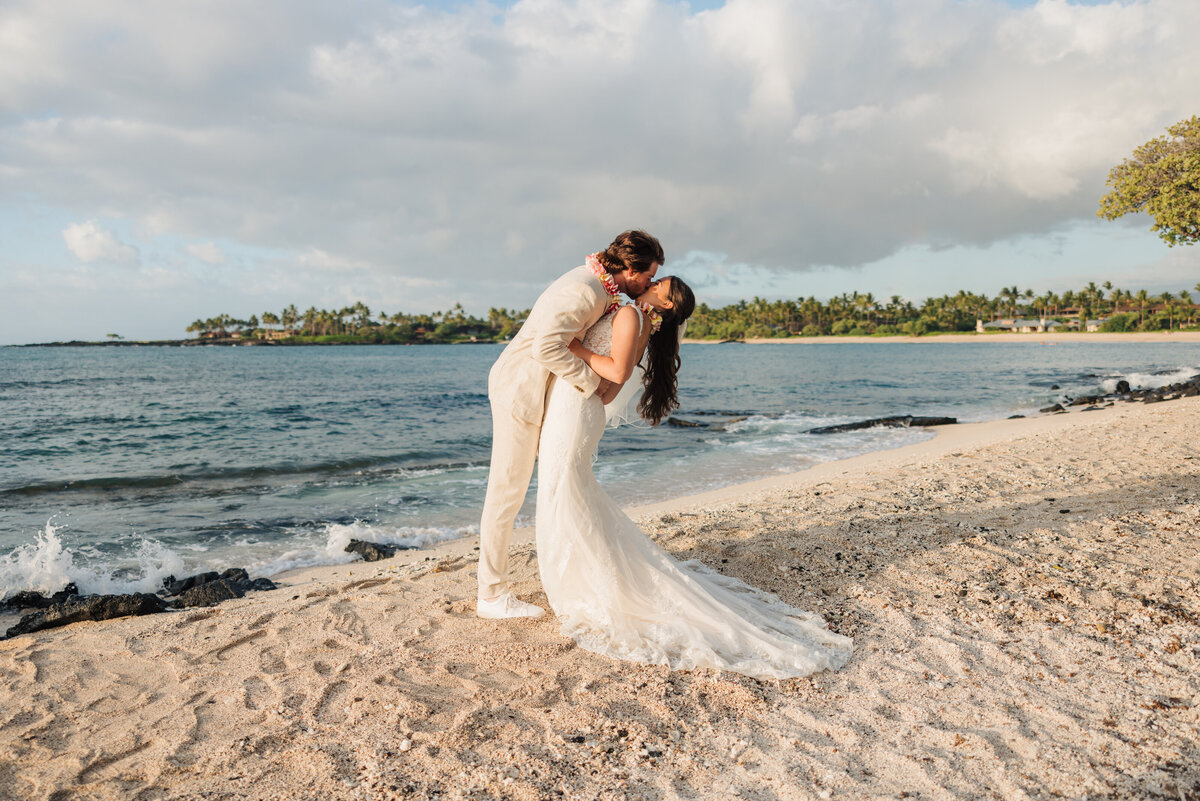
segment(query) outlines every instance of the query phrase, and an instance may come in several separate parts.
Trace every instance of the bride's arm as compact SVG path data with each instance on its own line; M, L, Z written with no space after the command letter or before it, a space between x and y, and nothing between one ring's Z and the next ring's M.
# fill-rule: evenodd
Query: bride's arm
M612 347L610 356L601 356L584 347L578 340L573 340L569 345L571 352L586 363L594 372L617 385L624 384L631 376L645 346L645 337L639 336L638 311L631 306L625 306L617 312L612 323Z

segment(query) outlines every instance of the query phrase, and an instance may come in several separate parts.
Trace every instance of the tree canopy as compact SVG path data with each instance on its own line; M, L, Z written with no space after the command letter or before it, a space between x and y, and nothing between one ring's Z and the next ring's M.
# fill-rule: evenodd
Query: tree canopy
M1193 244L1200 238L1200 115L1168 127L1168 136L1158 137L1137 148L1131 157L1110 171L1107 182L1111 191L1101 199L1098 216L1112 220L1133 212L1145 211L1155 220L1152 228L1168 245Z

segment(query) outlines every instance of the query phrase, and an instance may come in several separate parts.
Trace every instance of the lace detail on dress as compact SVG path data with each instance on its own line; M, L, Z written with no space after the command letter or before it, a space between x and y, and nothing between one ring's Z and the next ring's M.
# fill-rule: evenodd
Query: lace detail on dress
M604 356L610 356L612 347L612 325L616 310L602 316L585 334L581 341L583 346L596 354Z
M613 658L666 665L674 669L719 668L759 678L789 678L840 667L850 656L852 640L828 630L820 616L790 606L740 580L717 573L697 562L678 562L654 543L597 483L591 465L604 429L605 409L596 396L584 396L556 378L548 395L539 448L536 535L539 568L547 596L565 634L587 649ZM607 355L611 352L612 315L605 315L582 339L588 349Z

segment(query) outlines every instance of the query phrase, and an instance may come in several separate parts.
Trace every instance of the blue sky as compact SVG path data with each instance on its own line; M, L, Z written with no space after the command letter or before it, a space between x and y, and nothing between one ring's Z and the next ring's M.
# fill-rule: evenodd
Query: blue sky
M1189 32L1200 27L1200 5L1188 0L1101 2L962 0L753 0L690 4L635 0L524 0L510 3L269 0L260 3L154 4L105 0L75 5L13 0L0 12L0 344L121 334L130 338L180 337L191 320L224 312L243 317L288 305L336 307L359 300L384 311L528 306L544 285L625 228L644 227L663 239L670 271L684 275L710 304L751 297L827 296L855 290L917 299L962 289L992 293L1009 284L1056 292L1092 281L1177 293L1200 280L1198 249L1168 248L1149 231L1149 219L1102 222L1094 214L1109 168L1168 125L1199 112L1200 67Z

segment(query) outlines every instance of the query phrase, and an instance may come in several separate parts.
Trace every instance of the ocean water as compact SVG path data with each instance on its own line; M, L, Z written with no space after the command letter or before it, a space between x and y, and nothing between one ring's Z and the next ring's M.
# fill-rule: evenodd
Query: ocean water
M0 348L0 598L25 588L51 592L74 580L84 592L154 591L163 577L243 565L254 577L306 565L352 561L342 548L352 538L418 546L477 533L491 439L485 375L501 349L496 345L468 346L224 347ZM926 430L878 429L834 435L807 434L814 427L895 414L942 415L977 421L1027 413L1068 395L1111 389L1123 377L1136 387L1160 386L1200 373L1200 346L1189 344L1025 343L684 345L679 418L718 427L624 428L606 432L595 468L600 480L623 505L649 503L932 437ZM521 516L531 521L536 480Z

